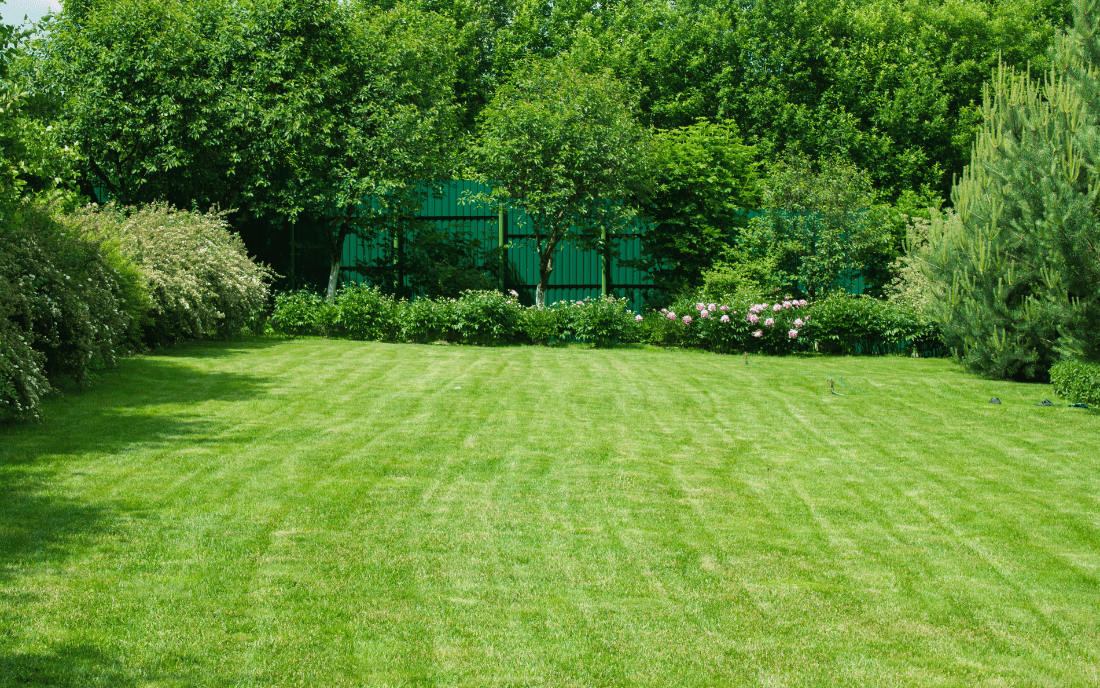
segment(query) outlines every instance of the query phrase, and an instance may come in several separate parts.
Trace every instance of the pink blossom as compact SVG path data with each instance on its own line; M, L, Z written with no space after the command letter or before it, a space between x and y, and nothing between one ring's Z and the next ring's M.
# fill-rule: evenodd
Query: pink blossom
M782 305L777 303L773 306L772 310L777 312L781 310L782 309Z
M729 310L729 306L724 304L722 304L719 308L719 310L723 311L727 311Z
M730 320L728 315L722 315L720 319L721 322L726 323Z
M806 323L800 319L796 319L793 324L794 324L795 328L799 328L801 327Z
M798 302L799 307L800 306L805 306L809 303L804 299L803 299Z
M710 313L708 310L705 310L701 311L700 316L705 319L710 317Z
M712 303L708 304L707 309L710 312L714 312L716 309L716 304Z
M661 313L665 313L666 314L669 312L667 308L663 308L662 310L661 308Z
M673 311L668 311L667 314L668 319L672 320L676 320L676 315Z
M783 309L787 309L791 308L794 304L790 301L784 301L782 305Z
M642 322L643 320L643 316L639 314L635 316L635 321L638 322Z
M757 337L757 338L762 337L763 333L762 330L757 330L752 333L752 336Z
M765 326L770 326L768 327L774 326L774 319L772 318L767 318L765 321Z
M798 334L798 330L796 329L790 329L788 333L788 337L792 339L797 338Z
M519 295L517 291L513 290L509 290L509 293L514 297L518 297Z
M688 315L684 315L686 316L683 316L682 320L684 324L690 324L692 321L692 317Z
M703 310L706 306L704 303L696 303L695 306L697 311L699 311Z
M754 324L759 321L759 317L757 316L755 312L750 312L750 313L747 317L747 321Z

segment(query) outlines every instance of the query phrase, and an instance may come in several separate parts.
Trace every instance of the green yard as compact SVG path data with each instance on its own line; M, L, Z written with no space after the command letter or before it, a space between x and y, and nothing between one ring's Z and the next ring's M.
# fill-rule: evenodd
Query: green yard
M960 372L948 361L893 358L741 358L671 351L425 346L314 340L187 344L160 355L128 359L89 388L47 403L45 423L0 428L0 686L1069 686L1100 685L1100 413L1033 405L1053 393L1045 386L986 381ZM825 378L843 376L832 396Z

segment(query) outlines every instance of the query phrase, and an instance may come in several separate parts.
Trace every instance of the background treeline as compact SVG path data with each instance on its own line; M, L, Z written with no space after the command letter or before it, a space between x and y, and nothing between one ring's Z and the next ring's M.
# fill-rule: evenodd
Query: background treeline
M36 37L6 25L0 33L0 396L6 412L33 416L37 398L59 374L81 380L122 353L183 338L234 334L257 325L271 282L293 275L334 302L345 277L340 256L346 238L390 232L418 201L413 190L435 180L474 178L494 188L480 200L523 208L537 225L541 299L558 245L567 240L599 247L600 229L641 214L650 222L638 263L660 287L651 307L682 308L684 303L825 300L845 280L861 277L871 294L913 314L920 333L935 332L969 369L997 376L1044 380L1057 360L1095 361L1099 357L1097 268L1095 87L1098 49L1093 0L921 1L630 2L254 0L67 0L62 12L38 25ZM441 260L471 252L440 237L420 261L434 276ZM472 256L472 275L495 263L493 256ZM835 312L878 313L875 307L836 306Z

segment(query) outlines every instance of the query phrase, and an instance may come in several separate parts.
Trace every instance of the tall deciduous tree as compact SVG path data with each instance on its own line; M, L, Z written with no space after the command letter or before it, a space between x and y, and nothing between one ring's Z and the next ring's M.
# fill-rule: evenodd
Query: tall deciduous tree
M554 257L565 241L593 245L599 241L601 227L616 226L635 213L628 201L646 184L647 132L635 121L635 102L628 89L605 72L587 74L566 60L533 60L518 68L512 82L499 89L480 119L479 135L471 147L475 178L493 188L487 200L525 211L531 221L531 240L539 257L539 280L536 291L537 305L544 306L546 289L553 266Z
M386 10L331 0L304 2L273 0L259 5L265 9L246 40L257 47L256 65L244 90L255 94L266 136L255 143L267 151L255 157L282 162L284 178L272 179L271 206L293 219L303 212L323 218L331 262L327 296L331 301L339 281L344 240L353 233L375 231L394 210L406 206L417 184L441 179L445 175L456 132L454 28L450 19L402 5Z
M995 377L1042 378L1061 355L1100 361L1100 225L1097 202L1100 173L1100 19L1096 0L1077 0L1073 29L1056 40L1051 55L1051 68L1043 81L1001 67L985 91L982 128L968 167L953 192L956 215L935 216L922 266L935 287L930 312L941 322L945 340L968 369Z
M654 285L668 293L701 286L703 272L724 255L748 222L749 211L759 207L760 197L755 148L743 144L733 123L713 123L701 120L689 126L658 132L653 143L653 174L656 185L640 209L650 226L642 237L642 259L633 262L652 276Z

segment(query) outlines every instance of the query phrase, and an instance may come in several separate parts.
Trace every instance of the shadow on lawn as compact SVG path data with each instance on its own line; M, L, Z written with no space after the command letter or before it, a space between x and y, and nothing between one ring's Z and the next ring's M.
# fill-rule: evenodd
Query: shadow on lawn
M56 688L81 688L85 686L98 685L124 688L137 685L136 681L128 676L118 665L118 661L105 656L97 649L81 645L65 645L51 649L50 653L0 655L0 686L34 686Z
M90 389L67 391L64 398L50 402L44 422L0 425L0 579L15 577L41 563L59 564L85 543L110 530L125 505L90 505L65 495L58 478L80 478L83 466L94 467L97 456L116 455L134 446L153 447L181 442L226 444L238 441L227 430L231 421L203 414L190 406L197 402L250 400L262 396L271 383L270 379L237 373L198 370L180 359L151 356L126 360L121 367L107 372Z

